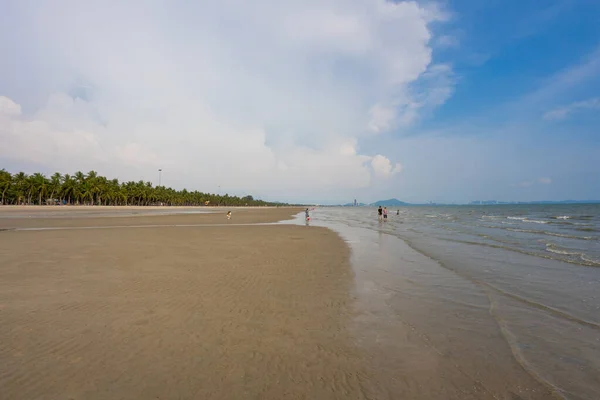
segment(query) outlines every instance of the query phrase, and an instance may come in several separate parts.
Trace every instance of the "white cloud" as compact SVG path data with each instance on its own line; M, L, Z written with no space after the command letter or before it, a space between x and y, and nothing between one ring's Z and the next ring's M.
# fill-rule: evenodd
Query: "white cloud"
M421 75L419 79L405 87L394 95L387 105L376 104L369 109L370 121L367 129L374 133L380 133L392 130L397 127L404 128L413 125L421 115L430 113L435 108L445 103L452 94L455 82L452 69L449 65L441 64L432 64Z
M370 120L368 128L371 132L378 133L389 130L392 128L397 115L396 107L390 106L384 106L380 104L376 104L369 109Z
M15 158L19 160L38 164L55 165L59 168L71 167L77 169L82 169L79 165L88 166L92 163L101 159L103 152L97 136L91 131L84 130L76 124L72 124L67 116L70 108L77 108L69 97L70 104L66 103L63 108L53 105L51 113L46 109L42 110L31 118L24 117L20 112L21 107L8 98L0 96L0 143L0 156L8 159ZM80 118L77 110L73 115L73 118Z
M381 155L377 155L371 159L371 165L376 175L380 177L389 177L393 175L401 172L402 168L401 164L397 163L393 166L392 163L389 159Z
M573 103L566 106L560 107L552 110L544 114L543 118L547 120L561 120L565 119L575 112L585 110L600 110L600 98L593 98L587 100Z
M0 116L4 115L7 116L19 116L21 113L21 107L10 99L6 97L2 96L0 96Z
M274 197L342 196L344 190L370 186L372 177L390 177L402 169L383 155L360 154L357 139L368 140L367 132L384 132L414 122L421 113L446 102L453 85L450 66L432 65L430 22L447 19L447 14L432 6L424 8L410 1L395 3L382 0L308 0L300 3L278 2L274 0L214 2L80 2L65 0L56 2L38 2L34 8L16 1L8 18L20 30L13 36L0 34L0 47L20 49L1 55L12 62L0 67L0 100L0 157L6 160L35 163L66 171L94 169L126 179L153 178L155 169L163 167L163 184L213 190L219 186ZM7 96L3 89L13 84L15 75L21 96Z
M352 139L347 142L342 144L340 148L340 154L345 155L356 155L357 153L357 141L356 139Z
M552 179L547 177L542 177L544 178L539 178L539 183L544 184L550 184L552 183Z

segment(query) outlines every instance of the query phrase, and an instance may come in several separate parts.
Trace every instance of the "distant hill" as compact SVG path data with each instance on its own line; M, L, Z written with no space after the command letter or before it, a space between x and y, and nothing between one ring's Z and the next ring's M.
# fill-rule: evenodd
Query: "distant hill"
M371 206L403 206L410 205L410 203L407 203L394 198L386 200L382 200L372 203L371 202Z

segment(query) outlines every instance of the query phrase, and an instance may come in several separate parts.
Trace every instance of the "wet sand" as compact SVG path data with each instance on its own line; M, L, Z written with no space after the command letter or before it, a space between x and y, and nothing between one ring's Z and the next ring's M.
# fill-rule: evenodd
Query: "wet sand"
M290 219L292 215L300 212L301 208L287 207L234 208L220 207L141 207L63 206L54 207L26 206L0 206L0 229L47 227L81 227L139 225L184 225L207 224L221 224L225 223L236 224L270 223ZM231 220L226 219L226 211L233 211Z
M348 236L354 253L338 235L326 228L286 225L243 225L287 219L300 209L234 209L232 221L226 221L224 208L218 214L146 215L152 210L83 208L74 211L43 208L0 211L0 268L0 399L226 399L249 398L272 399L556 399L552 391L534 378L518 363L490 320L487 309L455 315L456 310L430 301L434 297L419 281L430 272L429 260L413 259L410 250L391 243L386 250L384 237ZM25 228L52 228L48 230L19 230Z
M0 232L0 386L2 399L123 399L364 398L368 393L369 372L360 352L354 344L347 328L353 316L352 305L353 276L348 263L349 249L335 233L323 228L278 225L266 226L177 227L88 229ZM213 223L214 215L112 218L111 225L172 223L179 220ZM102 218L39 220L29 218L9 224L31 226L101 225L108 222ZM250 210L233 216L247 222L280 219L298 210Z

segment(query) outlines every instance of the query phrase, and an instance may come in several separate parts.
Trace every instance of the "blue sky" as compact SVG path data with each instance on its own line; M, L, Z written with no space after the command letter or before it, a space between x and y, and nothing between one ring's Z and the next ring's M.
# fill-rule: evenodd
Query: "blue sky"
M263 0L248 4L237 0L212 4L189 1L41 1L32 3L9 0L0 5L0 100L0 166L14 172L93 170L125 180L157 180L157 168L163 168L163 183L175 187L253 195L274 200L336 203L357 200L368 202L393 196L406 201L466 202L479 199L520 200L600 199L600 3L594 0L387 2L383 0L308 0L294 4Z

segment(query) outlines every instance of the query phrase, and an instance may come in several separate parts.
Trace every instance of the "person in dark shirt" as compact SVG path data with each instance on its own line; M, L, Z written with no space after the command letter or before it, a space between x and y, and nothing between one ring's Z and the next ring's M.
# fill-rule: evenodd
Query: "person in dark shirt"
M383 218L383 211L381 206L379 206L378 211L378 218L381 222Z

